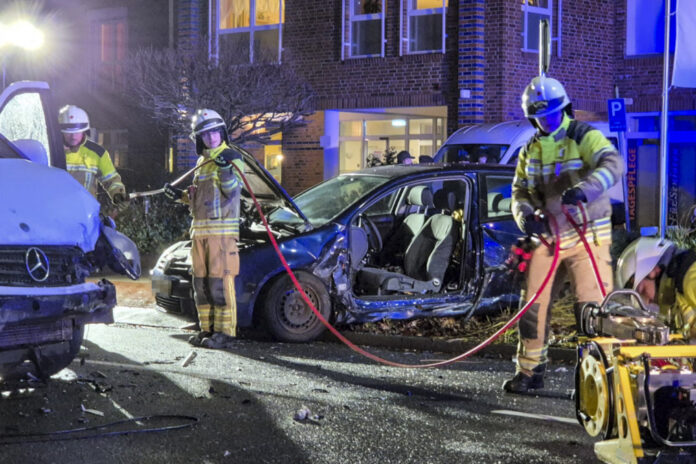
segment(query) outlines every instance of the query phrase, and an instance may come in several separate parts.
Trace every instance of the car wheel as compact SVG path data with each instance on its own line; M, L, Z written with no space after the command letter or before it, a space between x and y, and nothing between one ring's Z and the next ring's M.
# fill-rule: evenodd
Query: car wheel
M69 365L78 354L84 338L84 324L77 324L73 327L72 338L68 343L62 345L66 348L61 351L46 353L41 353L37 360L38 375L45 380Z
M263 314L269 332L278 340L289 342L305 342L313 340L325 330L324 326L304 300L296 288L288 275L283 275L272 284L263 303ZM331 304L328 292L323 282L312 274L301 272L294 273L309 299L328 322L331 314Z

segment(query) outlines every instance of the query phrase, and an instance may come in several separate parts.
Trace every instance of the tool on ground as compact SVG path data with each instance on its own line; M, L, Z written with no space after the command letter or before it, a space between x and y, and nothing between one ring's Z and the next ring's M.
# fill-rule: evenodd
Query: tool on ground
M171 186L175 186L184 181L188 177L204 166L214 161L214 159L208 159L183 174L177 179L170 183ZM159 188L159 189L142 192L133 192L129 194L129 199L133 199L142 197L155 195L160 194L164 192L164 188Z
M637 293L632 290L616 290L608 295L602 304L590 303L584 305L579 316L581 338L578 344L575 374L577 419L590 436L602 438L594 447L597 457L605 463L620 464L696 463L696 374L694 370L696 346L687 344L680 334L673 334L659 314L648 310Z

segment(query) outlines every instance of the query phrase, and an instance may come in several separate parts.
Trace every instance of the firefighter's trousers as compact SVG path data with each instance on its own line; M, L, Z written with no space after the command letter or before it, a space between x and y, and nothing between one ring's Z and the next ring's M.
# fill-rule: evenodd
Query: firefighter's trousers
M237 322L237 311L234 279L239 272L239 258L236 238L229 236L216 235L212 236L194 237L191 251L193 268L193 280L194 298L198 314L201 331L219 332L231 336L236 336Z
M590 259L581 241L576 245L560 251L559 262L556 270L550 278L549 282L530 309L523 315L518 324L519 338L517 353L517 370L529 375L535 367L546 364L547 360L550 308L567 275L570 279L571 287L578 300L578 305L589 302L601 303L603 299L597 284ZM528 267L526 288L523 292L521 304L524 304L537 292L549 270L553 260L553 249L542 245L535 249ZM613 289L613 281L609 241L598 245L590 239L589 244L595 259L604 286L607 293Z

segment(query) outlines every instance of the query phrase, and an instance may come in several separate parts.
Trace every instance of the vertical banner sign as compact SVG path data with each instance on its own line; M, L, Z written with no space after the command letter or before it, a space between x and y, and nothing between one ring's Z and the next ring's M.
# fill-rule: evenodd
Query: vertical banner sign
M628 147L627 154L626 180L627 184L627 203L631 224L635 224L636 218L637 181L637 148L634 143L633 145Z
M696 5L696 1L692 0L679 0L676 6L676 39L672 80L672 85L677 87L696 88L696 45Z
M667 225L679 225L679 203L680 171L679 154L677 150L674 150L673 156L669 156L668 187L668 202Z

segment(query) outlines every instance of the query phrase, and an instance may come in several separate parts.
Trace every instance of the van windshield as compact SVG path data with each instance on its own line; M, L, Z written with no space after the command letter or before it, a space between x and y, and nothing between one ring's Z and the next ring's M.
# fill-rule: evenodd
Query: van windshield
M503 155L509 147L509 145L503 144L447 144L442 147L436 156L436 162L461 162L484 163L496 164L499 163Z

